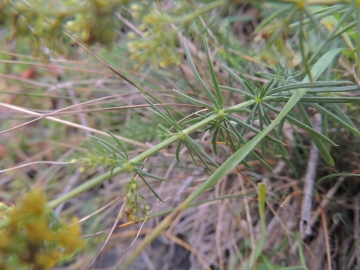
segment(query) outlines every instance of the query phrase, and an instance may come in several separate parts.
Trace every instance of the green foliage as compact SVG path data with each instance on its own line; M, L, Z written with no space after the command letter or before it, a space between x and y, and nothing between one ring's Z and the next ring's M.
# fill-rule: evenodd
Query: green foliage
M134 67L116 73L137 91L131 93L142 99L143 106L149 106L150 117L153 121L144 121L138 116L132 117L130 122L114 128L124 136L140 141L152 140L156 133L160 142L137 152L112 133L108 133L110 140L97 136L91 136L99 146L75 161L81 173L87 168L104 169L105 172L95 175L48 203L47 207L54 208L120 174L126 172L128 176L122 189L125 213L128 219L135 223L150 218L150 207L145 197L141 193L140 185L150 191L151 196L164 203L164 199L149 179L160 181L166 186L168 180L149 172L146 168L148 159L162 152L173 156L179 163L185 160L198 168L204 168L206 180L198 185L195 190L174 208L164 213L168 214L141 243L122 266L123 270L186 209L234 170L240 175L239 163L254 171L251 165L254 161L271 172L275 160L284 160L294 175L302 161L286 144L285 123L300 139L299 130L310 136L309 140L315 144L324 162L334 167L336 160L332 151L338 144L330 135L330 129L338 129L359 139L358 120L343 110L359 105L360 98L353 96L354 91L359 91L359 67L350 75L333 70L339 56L347 67L360 66L360 10L356 1L328 1L268 1L260 5L260 1L251 2L263 13L262 21L255 30L254 47L248 50L246 55L242 53L243 47L237 42L234 24L237 20L232 11L241 1L193 1L193 6L187 1L173 1L172 5L165 7L155 1L134 2L124 1L71 1L2 1L0 5L0 25L4 26L9 34L9 39L32 44L35 54L48 54L47 51L64 53L72 42L72 36L86 45L98 44L112 47L120 32L120 26L124 26L127 33L117 51ZM271 257L263 250L267 240L266 203L273 194L267 191L266 183L259 183L258 188L258 213L260 221L260 237L255 247L244 244L240 251L246 256L245 269L287 269L271 263ZM173 99L200 110L181 119L175 105L170 105ZM301 235L291 234L298 244L301 269L307 269ZM313 126L309 110L322 115L322 132ZM196 139L199 132L210 134L209 147L203 142ZM178 73L185 76L181 79L190 85L180 87ZM298 146L305 154L308 150L302 141ZM148 68L148 74L136 73L139 68ZM180 66L181 74L175 66L171 66L171 73L164 69L173 64ZM189 70L195 82L188 82ZM281 249L289 245L289 241L284 241ZM5 229L1 237L9 237ZM117 60L111 59L110 65L114 65ZM235 259L232 268L236 269L237 263ZM169 91L169 85L177 90ZM217 21L221 21L221 26L217 27ZM183 149L189 155L183 156ZM186 64L181 59L186 56ZM349 173L337 175L355 175Z
M140 22L136 23L141 32L136 34L132 31L127 35L133 40L127 44L128 50L131 55L130 59L137 62L140 66L150 61L157 70L158 67L165 68L171 64L180 65L181 61L181 56L176 49L181 44L180 39L182 34L189 32L189 29L199 16L219 6L224 5L227 1L212 1L203 7L199 6L198 10L194 11L189 3L185 1L174 1L174 5L170 4L170 8L164 9L158 9L160 7L149 4L148 6L144 5L134 4L130 6L132 17ZM199 5L203 1L198 1Z

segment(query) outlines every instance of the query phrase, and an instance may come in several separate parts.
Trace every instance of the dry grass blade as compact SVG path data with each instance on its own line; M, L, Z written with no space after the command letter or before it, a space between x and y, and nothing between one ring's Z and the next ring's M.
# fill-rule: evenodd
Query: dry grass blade
M92 52L71 35L68 33L64 31L63 31L68 37L74 41L87 52L91 55L97 60L104 65L113 72L130 84L141 91L143 91L143 89L138 86L125 76L115 69L104 60L99 57L94 53Z
M93 260L90 264L86 269L88 270L91 269L91 268L96 261L96 260L105 247L108 242L109 241L112 234L116 228L116 226L120 218L120 215L123 213L126 202L124 200L124 202L121 207L119 211L115 221L112 228L111 229L105 241L97 254Z
M34 165L39 164L43 164L60 165L67 165L74 164L74 162L65 162L47 161L35 161L37 162L32 162L24 164L18 166L14 166L14 167L2 170L0 170L0 173L2 173L13 170L19 169L25 167Z
M7 104L1 102L0 105L1 106L9 108L14 109L18 108L19 111L21 111L34 115L41 115L41 116L37 118L17 126L6 130L0 131L0 135L6 132L12 131L18 128L22 127L40 120L45 118L70 109L75 108L86 105L103 100L113 98L118 95L113 95L115 96L110 96L101 98L94 100L89 101L78 104L77 104L60 109L47 114L42 114L38 113L38 114L34 112L30 113L30 110L23 109L16 106L11 105Z
M57 65L41 64L43 63L27 62L10 60L0 60L0 63L12 64L21 65L28 65L50 68L56 69L54 68L59 68L64 70L68 70L82 72L91 74L95 74L102 75L108 77L114 77L114 75L108 73L104 73L94 70L89 70L78 68L70 67L62 65L62 66ZM71 61L69 61L65 63L71 63ZM80 64L82 63L78 63L76 64Z
M95 129L87 127L74 123L56 118L50 116L62 110L68 109L69 108L65 108L54 112L49 114L42 114L31 111L17 106L7 104L0 102L0 106L6 107L14 110L23 112L31 115L40 116L40 117L26 123L4 131L1 131L0 134L3 133L19 128L26 125L44 118L60 123L80 129L88 130L89 131L93 133L102 135L110 137L110 135L105 132ZM149 148L149 146L145 144L117 135L116 134L116 138L122 141L145 148ZM76 107L74 106L69 106L72 107ZM110 97L105 97L108 98ZM106 98L101 98L104 99Z
M78 222L80 223L85 221L95 215L99 213L107 208L113 204L121 198L124 196L119 196L107 204L101 207L89 215L80 219Z
M86 113L105 112L109 111L126 110L131 109L148 108L152 106L145 104L141 104L143 105L133 105L117 107L104 108L94 109L84 109L77 111L73 111L61 112L52 114L52 116L65 116L77 114L82 113ZM196 108L200 108L203 106L194 105L190 104L176 103L160 103L158 104L153 104L156 106L172 106L187 107L192 108L192 107ZM23 118L29 118L33 116L23 116L25 117L20 117ZM188 118L190 116L187 116L184 120ZM205 110L201 110L199 112L203 111Z
M324 231L324 236L327 259L328 266L328 270L332 270L331 257L330 248L329 239L328 228L326 220L326 216L324 211L322 208L321 214L321 218Z
M189 244L182 240L177 237L174 236L169 233L165 232L163 234L171 240L188 250L196 256L202 264L204 268L204 269L209 270L211 269L204 258L201 255L196 249L192 248Z

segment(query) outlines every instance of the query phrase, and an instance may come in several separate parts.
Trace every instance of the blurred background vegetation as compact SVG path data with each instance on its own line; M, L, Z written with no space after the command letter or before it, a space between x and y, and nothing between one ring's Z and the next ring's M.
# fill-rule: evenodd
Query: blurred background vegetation
M6 215L6 210L31 190L40 187L50 201L62 196L74 188L118 166L109 145L125 151L132 158L160 142L161 125L170 128L165 120L148 109L148 103L141 95L151 96L156 104L166 103L174 118L186 127L205 118L206 113L172 90L178 90L201 102L210 102L197 82L185 51L185 42L197 70L207 85L212 85L203 39L207 37L211 61L222 91L225 108L249 100L249 96L243 94L247 87L259 91L273 79L278 87L299 84L324 53L340 47L340 53L322 75L320 81L346 82L346 91L341 97L359 99L360 8L358 1L270 1L202 0L143 1L105 0L20 1L0 0L0 132L28 123L23 126L0 134L0 171L20 166L20 168L0 172L0 202L7 207L0 209L0 218ZM128 269L244 269L261 234L261 224L256 186L260 181L267 184L265 220L267 225L266 240L254 269L358 269L360 264L359 217L360 194L359 181L359 108L356 102L332 103L326 107L329 113L321 111L323 104L312 100L304 105L304 111L295 108L287 115L307 124L307 120L314 122L319 112L323 113L319 130L339 146L324 146L313 179L315 183L311 225L312 235L298 235L304 178L308 169L313 135L287 119L280 124L272 135L286 144L283 148L265 140L253 150L274 170L269 170L253 155L210 189L205 192L150 245L146 247ZM85 269L95 258L106 240L106 245L93 265L93 269L118 269L143 239L178 205L212 173L190 153L183 144L178 150L175 143L141 163L148 179L146 184L131 173L122 173L56 207L52 215L69 221L74 215L80 218L85 244L76 254L59 260L54 269ZM192 133L192 137L216 163L221 164L234 152L223 135L212 141L213 127ZM235 117L261 131L269 124L261 118L262 112L255 109L253 114L237 112ZM128 204L110 238L106 239L125 200L131 201L134 194L139 194L138 205ZM246 142L254 137L255 133L238 127ZM337 90L329 85L324 97L337 97ZM249 84L242 84L231 76L230 69ZM9 269L27 269L12 261ZM270 109L266 114L271 120L278 115ZM143 226L140 221L156 206ZM50 117L27 123L31 120L50 113ZM284 105L279 101L272 105L280 111ZM217 146L217 156L212 151L214 142ZM166 202L161 203L152 190ZM281 94L288 99L290 91Z

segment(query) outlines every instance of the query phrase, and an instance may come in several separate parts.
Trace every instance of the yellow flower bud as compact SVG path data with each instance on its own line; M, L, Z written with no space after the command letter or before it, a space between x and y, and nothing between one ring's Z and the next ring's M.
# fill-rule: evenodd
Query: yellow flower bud
M130 39L135 39L136 38L136 34L133 32L131 31L127 33L127 37Z
M166 61L162 60L159 65L161 68L166 68L168 65L168 61Z
M135 53L137 50L137 48L135 47L128 47L128 51L131 53Z
M136 47L136 43L134 42L128 42L127 45L128 49L131 47Z
M90 35L90 31L87 29L85 29L82 31L81 38L86 41L87 40L88 40Z
M138 12L133 12L132 15L132 17L136 19L140 18L140 15L142 15Z
M147 47L148 47L148 42L142 42L138 44L137 47L141 49L143 49Z
M303 0L298 0L297 4L296 2L297 7L299 10L303 10L305 7L305 1Z
M145 31L147 29L147 25L143 23L143 25L142 23L139 27L140 31Z
M138 59L138 55L131 55L130 58L132 61L136 61Z
M85 167L80 167L79 170L80 173L84 173L86 169Z
M134 11L140 11L142 9L140 5L136 4L131 4L130 7L131 10Z
M66 23L66 27L72 30L73 30L75 25L74 21L69 21Z

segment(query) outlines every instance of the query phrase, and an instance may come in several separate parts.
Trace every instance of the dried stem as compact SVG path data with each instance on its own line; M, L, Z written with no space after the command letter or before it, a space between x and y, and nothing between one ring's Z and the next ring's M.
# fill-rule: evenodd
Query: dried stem
M300 231L302 235L311 235L311 227L310 222L311 218L312 204L313 197L314 181L319 158L319 152L314 142L312 142L311 146L310 155L307 164L307 168L306 173L304 179L304 185L302 205L300 227ZM316 114L314 118L314 126L315 130L320 131L321 121L321 114Z
M329 238L328 225L327 227L326 217L324 209L322 209L321 214L322 221L324 232L324 238L326 246L326 250L328 266L328 270L332 270L331 261L331 256L330 249Z

